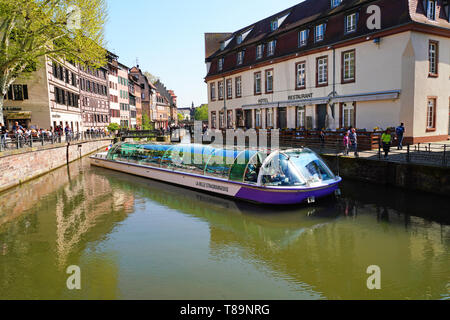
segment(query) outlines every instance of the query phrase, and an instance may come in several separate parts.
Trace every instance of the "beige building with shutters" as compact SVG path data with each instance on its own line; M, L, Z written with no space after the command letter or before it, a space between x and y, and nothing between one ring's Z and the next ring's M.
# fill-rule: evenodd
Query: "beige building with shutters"
M449 1L389 0L345 0L341 1L321 0L308 0L233 33L206 35L206 57L210 128L273 128L322 129L335 130L352 126L369 131L398 126L401 122L405 123L407 142L445 141L449 136L450 90L450 42ZM378 18L380 29L376 26Z

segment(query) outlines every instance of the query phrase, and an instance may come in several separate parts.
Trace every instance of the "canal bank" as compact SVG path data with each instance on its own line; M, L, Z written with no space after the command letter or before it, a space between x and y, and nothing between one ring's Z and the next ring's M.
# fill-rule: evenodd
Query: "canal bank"
M402 163L363 158L342 157L334 155L322 154L322 157L334 172L343 178L378 184L394 186L411 190L427 192L446 196L450 195L450 168L436 166L407 163Z
M111 144L112 139L98 139L98 140L78 142L71 144L65 144L67 143L14 150L0 153L0 192L6 190L43 175L74 161L79 159L96 151L106 147Z

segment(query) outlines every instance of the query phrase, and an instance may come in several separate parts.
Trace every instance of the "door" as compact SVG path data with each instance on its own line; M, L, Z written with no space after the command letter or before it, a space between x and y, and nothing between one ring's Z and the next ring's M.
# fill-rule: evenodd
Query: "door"
M327 106L326 104L319 104L321 105L316 105L317 129L320 130L324 129L326 125Z
M245 125L246 129L251 129L252 127L252 110L245 110Z
M278 118L277 124L278 124L277 128L282 129L288 128L287 127L287 108L285 107L280 107L281 108L278 108L277 120Z

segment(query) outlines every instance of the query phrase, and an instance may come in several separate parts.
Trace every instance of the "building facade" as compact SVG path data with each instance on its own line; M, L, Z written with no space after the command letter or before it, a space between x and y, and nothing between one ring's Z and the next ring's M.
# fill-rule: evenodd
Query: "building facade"
M136 78L137 83L140 85L141 99L140 98L142 110L142 124L146 118L150 122L154 122L156 118L156 114L155 110L156 106L156 100L154 101L155 96L154 91L155 93L155 87L151 84L147 78L142 72L138 65L130 69L130 75Z
M118 85L119 99L118 99L120 107L120 126L123 128L131 128L131 115L129 101L129 93L128 78L128 74L129 68L119 62L118 67Z
M141 91L141 87L138 81L138 78L130 74L129 77L129 82L130 104L130 111L132 126L132 128L137 129L141 129L142 125L142 114Z
M110 122L120 125L120 106L119 102L118 79L118 56L114 54L109 52L108 55L108 70L109 92L110 118Z
M209 111L209 124L211 128L272 128L325 129L334 130L351 126L370 131L376 128L394 127L403 122L406 127L406 138L410 143L447 140L449 133L450 89L450 42L449 1L389 0L307 0L297 5L226 36L206 34L205 38Z
M82 121L83 127L87 129L106 129L106 128L110 122L110 115L109 92L108 93L109 81L108 72L107 68L103 68L95 69L87 66L79 65L79 81L81 105Z
M4 101L4 113L6 126L10 130L16 121L26 127L44 128L46 129L60 125L64 127L67 125L75 131L79 131L83 128L80 106L80 93L78 75L78 69L76 65L68 62L53 60L47 57L41 58L36 72L29 78L19 78L10 87Z

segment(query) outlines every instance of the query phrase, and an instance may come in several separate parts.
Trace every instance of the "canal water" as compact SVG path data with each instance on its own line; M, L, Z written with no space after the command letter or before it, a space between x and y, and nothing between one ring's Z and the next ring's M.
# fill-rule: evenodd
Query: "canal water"
M450 204L446 198L346 181L343 185L341 199L327 199L314 205L301 205L285 208L255 206L90 166L87 158L0 195L0 299L450 299L450 229L449 224ZM79 266L81 273L81 290L68 290L66 269L71 265ZM381 273L381 290L369 290L367 286L367 268L373 265L379 266Z

